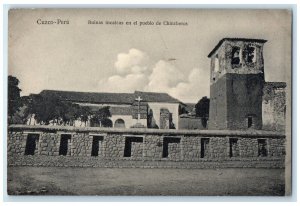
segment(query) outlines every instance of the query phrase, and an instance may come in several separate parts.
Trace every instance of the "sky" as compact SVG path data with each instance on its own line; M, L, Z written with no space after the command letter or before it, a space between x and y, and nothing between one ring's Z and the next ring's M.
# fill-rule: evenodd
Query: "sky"
M62 9L23 9L9 11L8 67L8 74L15 76L20 80L21 95L27 95L31 93L38 93L45 89L90 92L120 92L127 93L136 91L165 92L186 103L195 103L204 96L209 96L209 90L210 60L207 56L210 52L221 39L226 37L268 39L264 47L265 75L266 81L289 81L291 66L291 13L286 10L243 10L159 9ZM57 21L57 19L68 21L70 24L38 24L37 21ZM188 25L163 25L163 21L180 22L186 22ZM124 22L123 25L105 24L106 21ZM88 24L88 20L102 21L104 24ZM131 26L125 23L131 21ZM162 25L155 25L160 21Z

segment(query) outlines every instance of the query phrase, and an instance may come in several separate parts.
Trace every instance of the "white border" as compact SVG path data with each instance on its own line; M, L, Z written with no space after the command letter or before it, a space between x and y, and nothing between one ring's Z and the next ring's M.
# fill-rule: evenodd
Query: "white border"
M102 5L98 5L99 1L93 0L86 0L81 2L77 2L70 5L67 0L56 0L45 2L48 4L40 5L41 2L37 0L29 1L30 4L26 4L21 0L4 0L2 4L1 11L4 15L0 17L3 24L3 31L1 41L3 48L1 57L3 68L2 76L3 81L3 85L0 84L2 89L1 98L3 104L1 108L1 112L3 119L0 120L2 137L3 141L3 153L0 152L0 159L3 170L1 170L3 185L1 192L4 196L2 201L26 201L21 205L26 205L31 201L36 202L29 205L38 204L37 201L57 201L61 202L78 201L78 203L72 203L72 205L81 205L83 201L101 201L110 202L114 201L121 202L125 201L129 206L128 201L159 201L163 202L170 201L175 201L179 202L186 201L190 201L226 202L221 204L233 205L229 201L232 201L239 205L241 201L243 205L252 205L253 203L243 201L261 201L264 206L267 201L274 201L272 205L280 204L286 201L292 201L288 205L296 205L298 190L297 192L296 185L298 180L296 174L299 164L295 164L299 159L296 152L300 141L295 140L297 136L296 125L296 114L299 115L296 106L296 97L297 85L296 81L299 74L297 72L297 47L299 46L297 40L297 27L299 23L297 13L298 2L295 0L276 1L256 0L239 2L238 0L225 1L227 4L220 0L204 0L202 5L196 5L194 1L186 0L183 2L176 0L172 1L173 5L167 5L168 1L160 0L144 1L145 3L138 1L131 1L125 5L123 1L110 0L102 1ZM71 197L63 196L32 197L28 196L11 198L5 195L6 177L6 137L7 133L6 128L6 122L7 102L6 104L7 88L7 10L12 7L17 8L87 8L104 7L139 8L143 7L152 8L240 8L260 8L264 9L269 8L275 9L284 8L289 8L293 10L293 69L293 74L292 78L293 88L293 143L292 147L293 151L293 157L292 161L293 167L293 185L291 197L107 197ZM5 4L22 4L20 5L3 5ZM236 4L241 3L240 6ZM286 5L288 4L295 4L293 5ZM10 204L6 202L5 205ZM47 203L51 205L54 203Z

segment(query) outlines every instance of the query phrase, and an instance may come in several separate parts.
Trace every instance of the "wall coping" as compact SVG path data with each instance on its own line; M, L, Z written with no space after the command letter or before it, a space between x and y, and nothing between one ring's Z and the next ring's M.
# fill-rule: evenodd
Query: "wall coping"
M8 131L21 131L25 132L32 131L55 132L61 132L84 133L109 133L134 134L139 134L141 135L146 134L169 135L188 135L195 136L193 135L206 136L236 136L241 137L239 136L254 137L267 137L280 138L284 138L287 136L283 132L279 132L260 130L188 130L160 129L138 128L132 128L128 129L124 128L109 128L83 127L61 126L37 125L8 125Z

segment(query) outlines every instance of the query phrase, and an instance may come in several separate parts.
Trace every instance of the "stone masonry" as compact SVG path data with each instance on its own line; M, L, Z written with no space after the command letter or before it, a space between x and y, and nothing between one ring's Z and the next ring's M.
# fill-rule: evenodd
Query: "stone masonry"
M10 165L17 165L27 162L26 165L42 165L73 166L77 164L95 166L102 164L96 161L111 162L107 164L117 165L122 161L128 162L129 165L133 166L133 162L146 161L151 161L154 168L161 164L157 162L163 161L167 165L174 165L177 161L180 166L184 168L192 162L219 162L227 163L226 162L239 161L246 165L247 160L252 162L251 165L261 164L265 161L273 162L268 167L280 164L282 168L285 156L285 136L279 133L259 131L246 132L238 131L192 131L184 130L180 131L168 130L119 129L105 128L85 128L77 129L70 127L28 126L20 125L18 126L10 126L8 136L8 159ZM66 154L59 154L62 135L70 135L71 138L66 147L68 151ZM101 137L99 140L99 152L96 156L92 156L93 140L94 137ZM35 147L29 147L27 137L33 134L38 135L38 142ZM132 138L127 144L130 152L129 156L125 156L125 144L126 138ZM31 148L32 155L25 155L25 148ZM85 159L85 162L79 163ZM51 161L58 161L57 163Z

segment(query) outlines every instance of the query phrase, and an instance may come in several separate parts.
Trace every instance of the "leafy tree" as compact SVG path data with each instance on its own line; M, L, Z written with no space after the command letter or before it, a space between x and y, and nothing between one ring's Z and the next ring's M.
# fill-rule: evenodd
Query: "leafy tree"
M77 104L72 103L68 102L63 102L62 106L65 110L60 114L61 116L62 122L63 122L65 126L66 124L73 125L75 120L79 118L82 115L78 112L80 112L80 106Z
M205 96L201 98L195 106L196 114L196 116L201 118L202 122L202 124L206 129L207 125L207 121L209 116L209 107L210 99Z
M100 109L93 114L91 118L91 122L96 122L98 123L99 121L101 128L102 126L105 127L109 127L111 125L111 121L108 121L108 118L112 116L111 115L108 105L107 107L104 107Z
M29 97L27 106L26 111L27 116L34 114L36 116L34 116L38 123L45 124L45 125L57 123L58 124L68 124L72 125L74 120L75 120L79 115L77 111L79 107L78 105L67 102L61 101L58 97L54 96L38 95L30 95Z
M209 106L210 100L205 96L201 98L195 106L196 114L197 117L208 117L209 115Z
M113 124L111 120L107 118L106 118L102 120L101 123L103 127L113 127Z
M55 123L59 125L73 125L75 120L79 119L86 124L86 123L90 118L91 122L101 124L98 126L102 126L106 127L111 126L111 121L107 118L111 116L109 107L104 107L93 113L90 107L82 107L77 104L69 102L63 101L57 96L53 95L49 96L50 95L43 95L37 94L39 95L30 95L28 99L28 103L25 112L27 116L34 114L34 117L38 123L47 125Z
M20 95L21 89L18 87L19 81L16 77L9 75L8 78L8 111L9 123L12 123L13 117L14 114L20 110L20 107L24 106Z
M22 96L21 98L22 106L18 109L20 110L16 111L12 117L9 117L9 123L14 124L26 124L26 123L28 120L28 115L24 112L26 112L27 104L28 100L27 102L28 96Z
M63 112L65 112L66 107L64 107L64 105L57 97L51 96L53 97L38 95L30 95L30 97L26 112L29 115L33 114L36 116L34 116L38 123L44 124L46 125L50 124L51 120L54 124L54 121L59 122L59 120L62 116Z
M85 127L86 125L86 124L90 117L92 113L90 107L79 107L78 112L77 110L78 114L78 115L81 121L85 123Z

